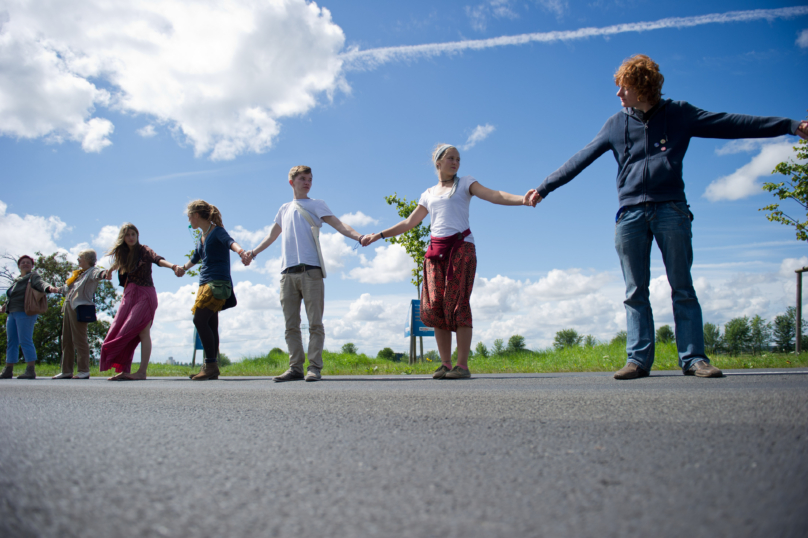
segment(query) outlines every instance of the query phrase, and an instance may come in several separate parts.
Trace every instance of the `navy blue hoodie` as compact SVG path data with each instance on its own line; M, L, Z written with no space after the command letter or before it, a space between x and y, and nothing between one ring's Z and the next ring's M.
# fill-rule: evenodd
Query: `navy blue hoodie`
M682 101L663 100L645 114L638 110L626 108L609 118L593 141L577 153L555 172L548 176L537 190L544 199L551 192L570 181L605 152L611 150L618 164L617 187L620 208L647 202L686 202L683 177L683 159L692 137L730 139L774 137L787 134L795 134L800 122L786 118L752 116L736 114L707 112Z

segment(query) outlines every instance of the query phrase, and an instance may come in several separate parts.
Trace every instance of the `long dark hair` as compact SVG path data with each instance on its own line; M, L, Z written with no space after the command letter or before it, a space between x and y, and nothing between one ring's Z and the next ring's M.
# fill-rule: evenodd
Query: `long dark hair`
M141 246L139 242L139 230L131 223L124 223L121 228L114 245L106 254L113 257L113 266L117 266L119 274L123 275L129 272L133 272L137 267ZM125 242L125 236L129 230L134 230L137 234L138 240L134 246L130 249L129 245Z

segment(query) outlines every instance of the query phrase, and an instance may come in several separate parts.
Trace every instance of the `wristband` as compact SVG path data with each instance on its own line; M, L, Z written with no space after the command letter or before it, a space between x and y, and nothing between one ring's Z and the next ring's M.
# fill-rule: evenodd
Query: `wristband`
M238 253L239 256L243 255L244 251L245 253L244 249L241 249Z
M380 237L383 239L385 239L385 235L384 237L383 232L379 232Z

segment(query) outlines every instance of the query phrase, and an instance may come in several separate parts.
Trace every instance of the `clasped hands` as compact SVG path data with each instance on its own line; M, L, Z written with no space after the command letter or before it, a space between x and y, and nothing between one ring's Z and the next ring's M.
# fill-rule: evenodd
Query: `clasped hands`
M246 251L248 250L243 250L240 254L241 260L244 266L249 266L253 259L255 258L254 251L252 250Z

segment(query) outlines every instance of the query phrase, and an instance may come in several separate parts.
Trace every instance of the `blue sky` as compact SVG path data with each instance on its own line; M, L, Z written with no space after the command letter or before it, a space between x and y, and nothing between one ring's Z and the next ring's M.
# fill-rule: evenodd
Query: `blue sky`
M624 57L645 52L658 62L666 78L663 94L707 110L805 118L808 63L808 8L789 2L512 1L428 2L232 2L226 9L179 0L126 2L118 8L93 1L49 3L5 1L0 4L0 151L3 190L0 194L0 251L18 255L36 250L73 252L89 244L101 252L121 222L135 222L144 242L175 263L192 247L183 210L188 201L202 197L221 208L226 229L246 247L254 246L292 191L285 179L290 166L306 163L315 170L312 194L362 232L377 231L399 220L383 197L395 192L412 200L435 182L428 155L438 141L463 146L461 171L487 186L521 194L535 186L593 138L607 118L620 109L612 76ZM478 250L478 271L472 301L476 342L522 334L533 349L549 346L556 331L570 327L605 340L624 327L623 284L613 244L616 164L607 154L576 179L533 209L494 206L474 199L471 220ZM768 222L758 210L772 199L758 188L775 164L789 156L795 138L742 142L694 139L685 161L686 192L694 214L695 280L707 320L718 324L740 315L774 316L793 303L793 269L808 264L804 247L789 228ZM349 340L371 355L386 345L404 351L403 325L408 299L415 296L406 256L395 247L377 244L360 250L326 226L326 347L335 350ZM222 315L222 351L235 358L285 346L278 294L279 246L272 245L251 269L233 272L241 307ZM195 283L155 268L160 304L154 328L154 360L187 359L191 332L190 311ZM659 254L654 252L652 293L657 325L672 323L668 288Z

